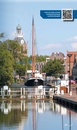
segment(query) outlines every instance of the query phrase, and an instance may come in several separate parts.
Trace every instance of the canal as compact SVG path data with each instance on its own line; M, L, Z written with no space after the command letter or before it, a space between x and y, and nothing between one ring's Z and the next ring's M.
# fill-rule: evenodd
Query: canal
M9 100L11 101L2 100L4 101L0 101L0 130L58 130L76 130L77 128L77 112L70 110L58 104L53 102L53 100L49 100L43 101L45 100L41 100L35 101L37 100L28 101L28 102L24 100L19 101L15 101Z

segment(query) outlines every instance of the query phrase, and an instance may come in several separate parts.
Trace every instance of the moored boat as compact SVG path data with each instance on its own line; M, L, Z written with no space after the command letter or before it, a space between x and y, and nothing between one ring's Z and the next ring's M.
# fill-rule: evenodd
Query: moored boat
M29 78L25 83L26 86L35 86L44 85L44 79L43 78L35 77L37 78L33 77L35 78Z
M28 80L27 78L27 81L25 83L26 86L35 86L44 85L45 82L44 79L40 73L35 70L35 39L34 35L35 37L34 32L34 18L32 18L32 67L31 78L30 76Z

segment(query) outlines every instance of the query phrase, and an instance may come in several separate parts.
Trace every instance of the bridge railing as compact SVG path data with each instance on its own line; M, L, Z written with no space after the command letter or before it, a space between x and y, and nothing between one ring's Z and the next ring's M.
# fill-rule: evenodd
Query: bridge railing
M32 97L37 98L42 98L49 97L53 97L54 93L54 90L53 89L49 90L51 89L46 90L46 88L8 88L7 90L3 88L1 88L0 93L0 97L3 98L8 98L6 97L11 98L18 98L16 97L23 98L34 98Z

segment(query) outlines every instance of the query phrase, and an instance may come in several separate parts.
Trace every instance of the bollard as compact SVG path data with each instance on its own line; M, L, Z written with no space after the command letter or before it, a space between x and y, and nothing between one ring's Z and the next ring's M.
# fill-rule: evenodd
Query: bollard
M70 96L72 96L72 91L70 91Z
M64 90L61 90L61 94L64 95Z

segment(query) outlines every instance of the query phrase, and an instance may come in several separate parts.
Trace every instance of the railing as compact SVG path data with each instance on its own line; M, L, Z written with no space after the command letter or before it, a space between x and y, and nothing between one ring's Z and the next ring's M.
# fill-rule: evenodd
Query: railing
M0 97L4 99L5 98L22 98L20 99L25 98L38 98L36 99L44 98L53 97L54 93L54 92L53 88L48 90L47 90L44 88L10 88L6 90L5 91L2 87L1 89L0 93Z

